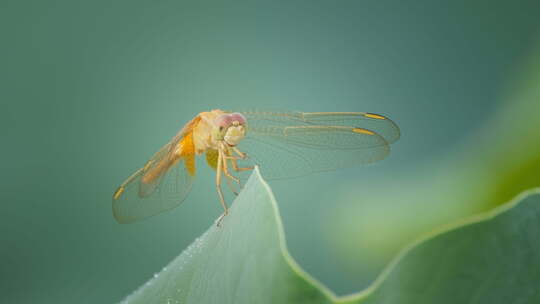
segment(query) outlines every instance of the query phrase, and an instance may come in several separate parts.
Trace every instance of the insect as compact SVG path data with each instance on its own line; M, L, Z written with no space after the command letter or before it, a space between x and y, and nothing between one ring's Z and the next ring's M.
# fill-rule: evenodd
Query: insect
M223 179L234 193L238 193L235 185L241 187L241 180L233 174L253 169L253 164L259 165L263 176L267 179L281 179L301 176L315 172L326 171L374 162L384 158L390 153L389 145L399 139L400 131L396 124L388 118L378 114L358 112L233 112L218 110L200 113L190 121L164 146L148 160L144 166L136 171L120 185L113 195L113 215L119 223L128 223L152 216L175 207L185 200L196 174L196 155L205 154L208 165L216 171L216 186L219 200L225 211L217 220L217 226L228 213L228 209L222 190Z

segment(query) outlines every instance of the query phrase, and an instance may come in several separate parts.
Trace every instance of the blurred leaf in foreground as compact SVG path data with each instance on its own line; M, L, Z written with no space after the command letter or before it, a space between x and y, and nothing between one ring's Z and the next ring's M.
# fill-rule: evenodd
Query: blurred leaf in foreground
M540 303L540 242L540 188L523 193L512 201L484 214L473 217L451 226L441 229L414 243L402 252L371 287L360 296L361 300L355 303L417 303L436 303L440 304L449 303Z
M123 303L182 303L193 304L218 303L222 304L263 303L297 304L302 303L399 303L403 304L436 303L540 303L540 292L537 287L540 282L540 226L540 190L528 191L513 201L490 212L470 219L432 234L414 243L394 260L371 287L360 293L339 299L331 292L300 269L288 253L277 205L269 187L256 169L244 189L231 208L231 214L225 219L221 228L213 226L178 257L137 291L125 299Z

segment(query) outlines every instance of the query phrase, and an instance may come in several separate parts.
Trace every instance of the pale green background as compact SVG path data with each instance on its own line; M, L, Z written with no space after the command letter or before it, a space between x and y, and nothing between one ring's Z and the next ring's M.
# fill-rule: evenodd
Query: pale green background
M399 124L403 135L388 160L371 166L271 183L281 208L290 250L301 266L340 295L356 291L368 285L386 261L374 263L359 256L355 268L339 261L342 253L329 242L325 227L339 219L332 216L333 198L354 186L376 177L380 188L386 179L415 174L418 167L452 152L467 136L495 112L501 98L538 41L540 31L540 1L166 1L0 1L0 110L2 170L0 177L0 303L111 303L121 299L158 271L210 225L220 210L209 169L201 162L200 176L185 204L171 212L133 225L118 225L111 216L111 195L117 185L200 111L216 108L239 109L285 109L311 111L366 111L387 114Z

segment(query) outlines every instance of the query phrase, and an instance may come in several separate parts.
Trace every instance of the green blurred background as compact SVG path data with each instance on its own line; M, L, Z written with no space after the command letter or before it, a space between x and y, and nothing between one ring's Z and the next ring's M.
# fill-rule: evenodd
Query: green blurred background
M209 226L221 211L213 185L212 171L199 161L199 177L187 201L175 210L136 224L118 225L111 215L111 196L116 187L198 112L215 108L238 109L284 109L310 111L365 111L386 114L398 123L403 133L388 159L377 164L285 181L270 182L281 209L291 253L303 268L340 295L362 290L372 281L401 246L434 227L504 202L524 188L536 186L540 170L538 153L539 75L540 1L278 1L0 1L0 58L2 159L0 221L0 303L110 303L119 301L168 263Z

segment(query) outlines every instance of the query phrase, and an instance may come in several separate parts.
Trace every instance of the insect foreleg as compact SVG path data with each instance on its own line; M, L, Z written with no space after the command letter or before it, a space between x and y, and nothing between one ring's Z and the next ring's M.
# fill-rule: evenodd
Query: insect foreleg
M242 152L237 148L236 147L232 147L232 150L242 159L247 159L248 157L248 155L246 153Z
M238 164L238 157L231 156L231 161L233 169L238 172L243 171L253 170L253 167L239 167ZM238 154L241 159L246 159L247 157L246 153L244 153L240 151L235 147L232 147L232 150L237 154Z
M223 147L220 150L220 154L223 160L222 162L223 170L224 175L232 180L233 180L239 184L239 186L241 186L240 181L238 178L230 174L229 170L228 169L228 165L227 160L234 158L235 157L227 156L227 155Z

